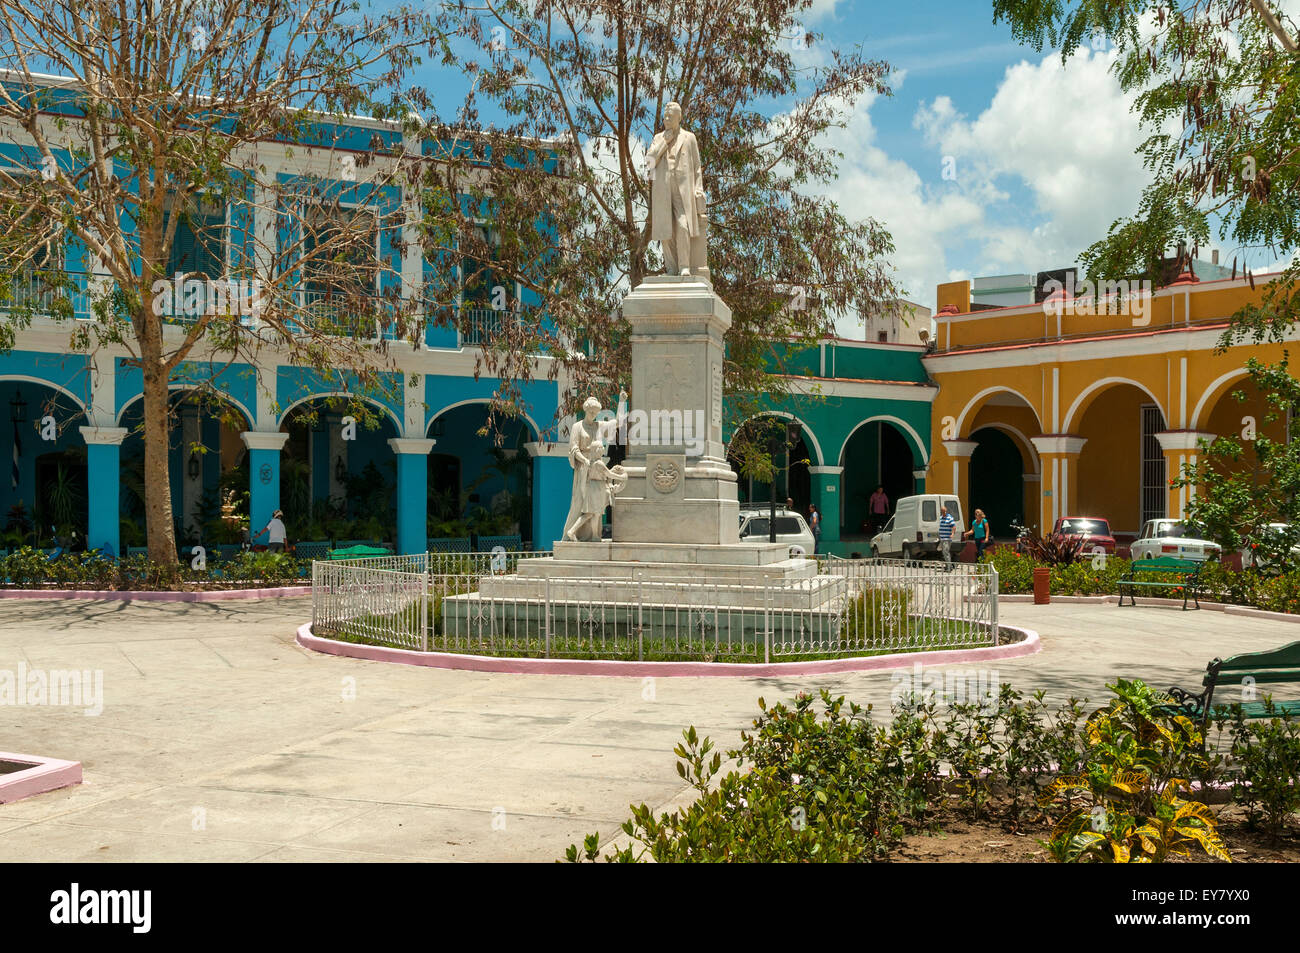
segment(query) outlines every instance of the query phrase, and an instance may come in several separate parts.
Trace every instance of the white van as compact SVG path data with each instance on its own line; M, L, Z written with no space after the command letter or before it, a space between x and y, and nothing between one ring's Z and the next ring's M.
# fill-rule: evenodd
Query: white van
M961 505L955 495L941 494L926 494L902 498L897 503L894 514L881 532L871 539L871 556L900 557L906 559L916 559L940 555L939 534L940 507L945 505L955 521L952 535L954 559L959 550L965 526Z

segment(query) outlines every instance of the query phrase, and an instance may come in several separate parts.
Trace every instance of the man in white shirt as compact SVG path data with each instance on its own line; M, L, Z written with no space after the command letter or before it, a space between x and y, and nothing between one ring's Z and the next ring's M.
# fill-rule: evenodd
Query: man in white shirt
M283 515L282 511L277 509L265 528L255 535L260 536L264 534L268 534L268 549L273 552L284 552L287 538L286 527L282 520Z

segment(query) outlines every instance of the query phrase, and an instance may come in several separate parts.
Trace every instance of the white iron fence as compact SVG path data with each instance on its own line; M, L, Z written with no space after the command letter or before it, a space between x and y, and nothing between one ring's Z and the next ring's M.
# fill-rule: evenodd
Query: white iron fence
M956 564L948 571L940 564L882 560L817 560L801 578L783 582L725 583L642 578L617 580L518 574L519 562L546 554L497 552L368 558L313 563L313 631L320 636L435 651L527 657L747 661L832 657L997 644L997 572L989 565Z
M357 565L364 560L313 561L313 633L339 639L428 651L429 619L428 577L426 571L404 571L396 569ZM375 562L404 558L417 559L422 557L379 557Z

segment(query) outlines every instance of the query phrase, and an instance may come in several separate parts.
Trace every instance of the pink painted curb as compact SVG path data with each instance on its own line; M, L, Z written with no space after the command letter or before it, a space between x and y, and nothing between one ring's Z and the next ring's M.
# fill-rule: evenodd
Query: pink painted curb
M767 677L892 670L917 664L952 664L1024 657L1042 651L1038 633L1021 627L999 626L1002 631L1023 634L1023 640L1014 644L964 649L942 650L853 658L774 663L664 662L562 659L505 658L409 650L342 642L315 636L311 632L311 623L298 627L296 641L305 648L326 654L352 658L454 670L512 674L690 677Z
M0 589L0 598L25 599L72 599L173 602L211 602L228 600L306 596L312 593L311 585L271 588L192 591L72 590L30 590Z
M1300 621L1300 614L1276 612L1232 604L1213 603L1207 601L1200 604L1201 609L1248 617L1296 623ZM1093 596L1062 596L1052 595L1051 601L1066 604L1118 604L1120 597L1115 595ZM1183 600L1160 597L1146 597L1137 606L1176 607L1181 609ZM1011 603L1032 603L1034 597L1029 594L1017 594L1007 595L999 594L999 601Z
M9 803L23 798L82 783L82 766L80 762L63 760L44 757L0 752L0 761L28 763L31 767L7 774L0 775L0 803Z

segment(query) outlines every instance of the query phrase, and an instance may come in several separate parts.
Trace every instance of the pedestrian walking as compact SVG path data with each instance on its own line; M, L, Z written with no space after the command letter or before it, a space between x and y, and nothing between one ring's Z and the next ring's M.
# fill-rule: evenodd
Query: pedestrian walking
M945 564L946 571L951 571L953 567L951 552L952 535L955 527L955 520L946 506L942 506L939 524L939 540L941 554Z
M809 504L809 522L814 538L814 555L818 554L820 545L821 525L821 517L815 504Z
M273 514L271 519L263 530L259 531L255 536L260 537L265 533L268 537L268 549L273 552L284 552L287 539L287 533L283 518L282 510L276 509Z
M887 522L890 502L882 486L878 486L869 499L869 514L872 535L879 533Z
M976 561L981 559L989 539L989 525L984 513L981 509L975 508L972 528L964 533L964 538L973 538L976 545Z

